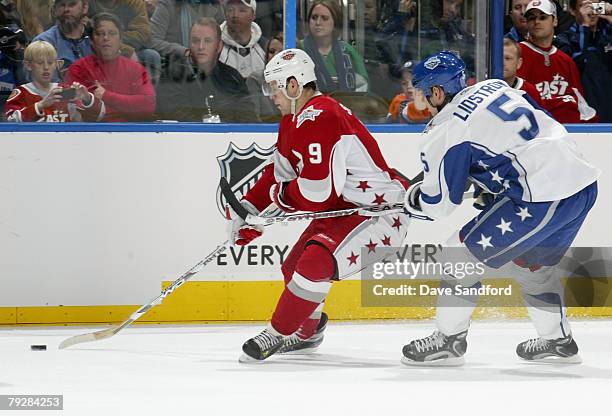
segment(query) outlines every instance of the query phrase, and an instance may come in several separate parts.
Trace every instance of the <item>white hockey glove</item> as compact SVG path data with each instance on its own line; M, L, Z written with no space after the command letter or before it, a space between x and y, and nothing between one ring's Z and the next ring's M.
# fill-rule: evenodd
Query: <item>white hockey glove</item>
M247 223L235 213L235 211L227 204L225 208L226 213L226 217L228 220L228 240L232 245L245 246L263 234L264 230L263 226L255 225L251 225ZM250 214L257 215L258 213L257 209L250 203L246 201L241 201L241 203Z

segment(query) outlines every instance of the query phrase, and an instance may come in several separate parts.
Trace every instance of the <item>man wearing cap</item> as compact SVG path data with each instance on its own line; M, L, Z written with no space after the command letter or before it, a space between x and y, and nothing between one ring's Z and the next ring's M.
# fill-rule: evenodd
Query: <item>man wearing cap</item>
M557 121L564 123L580 123L597 121L596 111L588 105L577 67L571 58L553 45L554 30L558 23L556 6L549 0L534 0L528 4L525 13L529 35L529 40L520 43L523 60L523 64L517 73L518 76L533 84L539 92L545 109L549 111Z
M48 42L54 46L57 52L57 59L63 61L61 71L65 71L74 62L79 59L92 54L93 52L90 39L86 32L85 19L89 10L89 4L88 0L56 0L53 5L52 12L56 20L56 24L44 32L35 37L34 41L42 40Z
M254 22L256 14L256 0L224 0L225 22L221 23L222 37L224 45L219 61L234 68L245 78L252 76L261 79L266 61L265 47L266 41L259 26Z

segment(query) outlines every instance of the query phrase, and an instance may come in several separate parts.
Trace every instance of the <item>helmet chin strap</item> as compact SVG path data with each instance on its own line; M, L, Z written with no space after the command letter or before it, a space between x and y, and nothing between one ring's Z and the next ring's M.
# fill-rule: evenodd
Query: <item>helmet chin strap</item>
M285 97L290 100L291 104L291 113L293 116L293 120L295 120L295 116L297 111L296 106L297 108L297 101L301 96L303 92L303 86L299 84L299 88L298 93L296 97L290 97L287 92L287 87L286 87L282 90Z

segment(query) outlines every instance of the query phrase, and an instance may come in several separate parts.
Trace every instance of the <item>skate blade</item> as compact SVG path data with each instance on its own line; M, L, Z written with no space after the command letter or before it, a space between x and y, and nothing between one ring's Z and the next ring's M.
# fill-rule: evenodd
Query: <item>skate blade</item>
M285 352L280 353L282 352L276 353L283 356L302 355L307 355L315 353L318 351L318 347L313 347L311 348L306 348L298 350Z
M258 360L249 356L248 355L243 353L238 359L238 362L244 364L259 364L264 362L264 360Z
M530 360L522 359L525 362L535 364L543 364L548 365L553 364L581 364L583 359L577 354L569 357L564 357L552 356L539 359Z
M401 363L408 366L413 367L456 367L464 365L464 356L436 360L432 361L414 361L404 356L401 359Z

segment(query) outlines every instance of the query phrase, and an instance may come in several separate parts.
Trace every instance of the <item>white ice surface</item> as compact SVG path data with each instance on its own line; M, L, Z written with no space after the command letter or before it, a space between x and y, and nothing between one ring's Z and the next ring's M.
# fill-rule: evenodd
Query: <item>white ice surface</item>
M584 363L579 365L540 365L521 362L513 352L517 343L535 335L529 322L475 322L469 332L466 365L461 368L412 368L400 364L401 348L409 339L429 335L433 322L382 322L351 324L331 322L319 352L311 356L275 356L260 364L243 365L237 362L241 344L262 329L263 325L150 326L130 328L107 340L83 344L59 352L57 345L66 337L100 328L25 328L0 330L0 394L64 394L64 411L25 411L0 413L48 415L203 415L289 415L432 415L532 415L543 414L583 416L612 413L612 320L573 321L573 329ZM48 351L30 351L30 344L47 344Z

